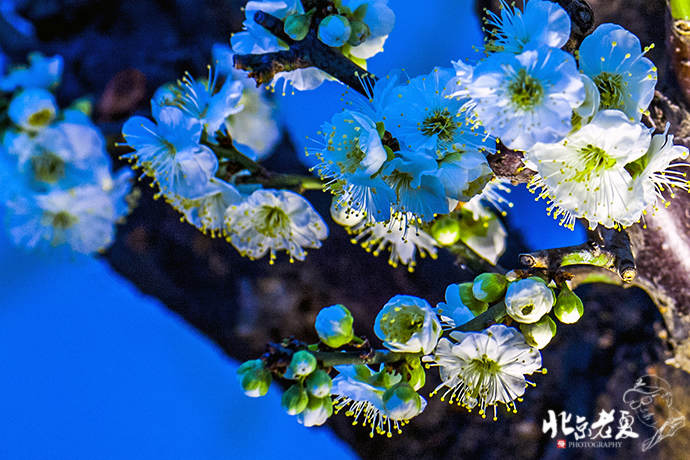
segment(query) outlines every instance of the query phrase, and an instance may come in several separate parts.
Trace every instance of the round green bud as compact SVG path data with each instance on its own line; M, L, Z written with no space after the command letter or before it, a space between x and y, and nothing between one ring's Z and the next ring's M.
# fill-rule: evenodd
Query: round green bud
M263 396L268 392L272 379L271 372L265 369L263 362L260 360L254 360L245 362L241 365L237 372L237 376L243 390L248 397L259 397Z
M318 369L309 376L306 381L306 388L309 394L318 398L322 398L329 395L332 387L332 380L326 371Z
M489 303L496 302L504 296L507 285L507 280L504 275L497 273L483 273L475 277L472 290L474 297L479 300Z
M566 287L564 287L560 292L556 300L556 303L554 307L554 313L560 322L567 324L571 324L577 322L583 314L584 308L581 300L573 291Z
M317 361L313 354L305 350L300 350L293 354L291 361L285 374L285 378L290 379L296 379L300 377L305 377L312 373L317 368Z
M351 28L349 20L345 17L340 15L329 15L322 20L318 28L318 39L330 47L341 47L349 40L351 33Z
M350 21L351 30L351 34L347 43L353 46L357 46L363 43L370 35L370 30L367 24L361 21L355 20Z
M338 348L350 342L354 338L353 323L353 317L347 308L342 305L338 304L329 307L323 308L316 317L315 326L316 331L321 341L325 344L332 348Z
M307 427L323 425L333 412L333 407L331 398L329 397L320 398L310 397L306 408L301 413L297 415L297 422Z
M306 391L299 385L293 385L284 392L281 401L282 406L289 415L297 415L306 409L309 401L309 397Z
M461 234L461 229L460 224L457 219L449 215L440 218L432 225L431 232L432 237L442 246L449 246L454 244L460 240Z
M520 329L524 336L528 344L537 348L541 349L545 347L555 335L557 329L556 324L549 315L544 315L539 321L529 324L520 324Z
M425 384L426 378L426 374L424 369L419 358L408 357L406 360L406 368L409 373L409 377L408 382L414 390L418 390L422 388Z
M473 283L469 282L458 284L461 302L476 316L484 312L488 309L488 303L478 300L474 297L473 290Z
M406 382L401 382L386 390L383 396L383 400L384 408L388 417L393 420L409 420L422 412L426 404L415 390Z
M287 17L284 22L284 32L291 38L296 41L300 41L304 39L308 33L311 23L311 16L306 14L294 14Z

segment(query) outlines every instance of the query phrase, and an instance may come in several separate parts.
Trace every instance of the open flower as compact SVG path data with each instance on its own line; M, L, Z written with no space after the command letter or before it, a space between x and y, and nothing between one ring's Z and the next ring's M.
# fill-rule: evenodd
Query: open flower
M219 236L225 233L225 213L228 207L238 203L242 200L242 195L233 185L214 177L210 180L207 194L192 199L180 197L174 197L170 204L183 214L185 219L204 233L210 233L211 236Z
M572 111L585 101L585 90L573 57L564 51L552 48L525 49L521 54L500 53L492 54L474 69L473 79L468 88L477 116L486 130L511 149L527 150L538 142L559 142L571 129Z
M428 302L418 297L403 295L396 295L381 309L376 318L374 328L377 337L383 341L385 346L394 351L428 354L432 352L442 332L440 323Z
M513 328L502 325L493 325L484 331L466 333L454 332L450 335L457 343L443 337L439 342L433 356L424 357L433 366L438 366L442 383L433 391L432 396L445 387L446 391L441 395L441 401L447 398L450 404L456 403L470 410L477 407L480 414L485 418L488 407L493 406L494 412L494 420L496 420L496 405L502 404L516 412L515 400L523 395L526 387L530 382L524 377L540 370L542 365L541 354L537 349L528 345L520 332Z
M12 122L28 132L35 133L43 129L51 123L56 116L58 108L54 96L47 90L36 88L19 91L12 99L7 110L7 114Z
M63 67L63 60L61 56L57 55L51 57L47 57L37 51L28 55L28 66L18 66L11 69L6 75L0 74L0 91L11 92L19 88L32 88L51 89L58 85L62 77Z
M584 39L579 50L579 58L580 70L593 80L600 92L602 109L617 109L623 111L632 121L639 121L652 100L657 79L657 70L653 63L644 56L639 40L635 35L618 25L608 23L601 25L591 34Z
M319 248L322 240L327 237L328 230L324 221L305 199L295 193L285 190L270 190L260 189L255 191L245 200L228 208L225 214L225 222L228 239L240 253L253 259L262 258L268 251L272 264L276 257L276 251L285 250L290 256L290 260L304 260L306 253L305 248Z
M555 2L539 0L525 0L524 11L508 4L505 0L501 0L501 9L500 16L489 10L487 24L492 38L488 44L490 49L518 54L528 47L544 47L561 48L567 41L570 35L571 23L567 12Z
M333 381L333 386L331 392L335 396L334 405L336 412L347 407L346 415L354 417L353 425L360 423L371 428L370 437L375 433L392 437L392 431L402 432L401 428L408 419L421 413L426 405L426 401L421 397L417 400L408 394L404 394L404 401L394 392L389 392L385 403L384 398L387 391L401 382L401 374L392 374L383 370L374 373L368 366L358 365L335 366L339 374ZM410 399L414 399L413 408L407 407ZM386 401L392 411L388 412Z
M141 167L146 175L153 178L159 185L162 193L168 197L196 198L205 194L208 190L210 178L214 176L218 166L218 160L210 149L199 144L203 128L200 120L189 117L179 108L167 106L162 107L152 104L153 114L156 124L144 117L136 116L129 119L123 126L122 133L129 147L136 151L122 156L137 163L136 167Z
M371 224L361 221L350 228L350 232L355 234L350 241L354 243L359 243L363 248L377 256L386 251L390 250L389 264L394 267L401 265L407 266L411 273L417 265L416 254L423 258L428 255L434 260L437 256L437 244L433 237L420 228L407 228L407 223L413 220L413 216L409 214L404 216L400 215L393 216L389 222L378 222Z
M547 198L553 204L549 211L555 208L554 217L563 216L560 222L568 228L574 228L574 217L583 217L588 220L591 229L600 224L606 227L630 226L641 218L643 207L643 196L634 190L631 174L626 170L626 165L643 156L648 150L651 139L649 129L639 123L632 122L622 112L615 110L605 110L598 113L591 122L558 143L536 145L526 153L528 165L538 172L528 187L533 191L542 190L540 196Z

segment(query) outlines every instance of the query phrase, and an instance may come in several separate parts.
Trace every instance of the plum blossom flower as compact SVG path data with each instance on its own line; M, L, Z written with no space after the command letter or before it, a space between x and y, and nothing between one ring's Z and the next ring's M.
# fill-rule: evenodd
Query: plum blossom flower
M376 335L384 342L384 346L394 351L428 354L432 352L442 332L440 323L428 302L418 297L403 295L396 295L387 302L377 315L374 327Z

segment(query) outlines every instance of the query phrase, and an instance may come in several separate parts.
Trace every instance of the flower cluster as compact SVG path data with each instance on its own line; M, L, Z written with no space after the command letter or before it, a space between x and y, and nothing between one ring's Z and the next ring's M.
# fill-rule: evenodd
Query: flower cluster
M510 149L525 151L525 164L537 172L528 188L550 202L548 211L566 227L572 229L576 218L585 218L592 229L600 224L608 228L632 225L660 200L666 202L662 193L673 188L688 190L690 186L683 172L677 169L688 165L672 161L687 157L688 149L673 145L673 137L666 132L652 136L652 130L639 122L653 98L658 69L644 55L650 48L643 49L635 35L615 24L603 24L583 40L575 58L561 49L570 37L571 22L565 10L555 3L543 0L525 1L524 10L509 6L502 1L501 16L491 13L488 19L491 35L486 45L487 57L475 66L456 65L457 86L447 93L454 97L471 98L465 108L475 114L478 123Z
M310 345L290 339L271 345L261 359L247 362L239 369L238 378L248 396L261 396L266 393L273 375L296 382L283 394L283 406L288 414L297 416L298 422L308 426L324 424L333 412L343 411L354 418L354 425L361 423L370 428L370 434L391 435L424 410L427 401L418 393L426 383L425 368L438 367L441 383L432 391L430 397L442 391L441 399L477 411L484 418L493 407L493 419L497 419L497 407L502 405L510 412L516 412L516 405L529 385L535 385L526 376L544 372L540 350L546 346L555 334L557 326L548 314L552 311L562 323L575 323L583 313L582 301L562 282L559 295L542 279L525 272L505 274L481 273L473 281L447 286L445 300L434 308L424 299L407 295L396 295L382 307L375 319L374 332L386 349L372 351L368 341L354 335L352 314L344 305L335 305L322 309L317 316L315 324L320 343ZM520 330L509 326L516 322Z
M74 251L87 254L106 249L114 241L115 225L128 213L130 205L127 199L130 189L131 170L125 169L113 174L103 135L89 118L90 104L85 100L76 102L66 110L60 110L52 91L60 84L63 62L60 56L47 57L35 52L30 55L28 66L17 66L0 75L0 99L7 101L7 125L0 126L0 176L3 185L0 191L0 200L4 205L8 230L14 243L29 248L65 246Z
M365 68L367 60L383 50L383 46L395 23L395 15L387 4L389 0L343 0L335 2L328 15L324 16L315 7L306 12L301 0L262 0L248 2L245 8L246 17L243 31L233 35L231 41L233 51L238 54L265 54L289 49L289 45L257 23L254 18L255 14L260 11L271 15L283 21L285 34L291 39L297 41L305 40L311 29L321 42L337 50L349 59ZM275 75L271 87L284 78L283 95L288 81L296 90L307 90L316 88L325 80L332 77L317 68L308 68L279 72Z
M256 259L268 254L272 264L278 250L287 252L292 260L304 260L306 248L318 248L327 234L326 224L306 200L297 194L286 190L265 189L257 183L236 183L236 179L250 173L244 169L237 169L236 159L243 165L268 155L279 138L279 130L274 118L274 109L264 92L255 88L245 75L231 68L232 52L226 47L219 45L213 49L217 64L215 70L209 69L208 78L198 80L186 74L178 84L165 85L156 92L151 102L152 120L141 116L132 117L123 126L122 133L131 152L123 155L157 185L161 196L181 213L188 222L212 236L223 236L243 255Z

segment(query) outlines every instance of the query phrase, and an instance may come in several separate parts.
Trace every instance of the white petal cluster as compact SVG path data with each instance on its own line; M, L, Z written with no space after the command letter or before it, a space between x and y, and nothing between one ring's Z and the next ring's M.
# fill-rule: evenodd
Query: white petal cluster
M327 225L306 200L298 194L284 190L270 190L258 189L238 204L229 205L225 213L225 224L228 239L240 253L254 259L260 258L269 252L271 263L276 258L275 251L284 250L289 254L291 260L304 260L306 253L305 248L319 248L322 240L328 236Z
M467 333L455 332L451 333L452 340L441 338L433 356L426 359L433 366L438 366L442 383L434 390L433 395L445 388L440 400L448 399L449 404L456 403L470 410L477 408L480 414L485 418L488 407L494 406L494 421L496 417L496 406L503 404L508 410L516 411L515 400L522 396L529 382L525 377L541 369L542 363L540 351L526 343L525 339L518 330L500 324L491 326L482 332L471 332Z
M440 322L428 302L420 298L406 295L396 295L387 302L377 315L374 327L377 337L383 341L385 346L394 351L427 354L433 351L442 333Z
M546 314L551 311L556 299L551 289L545 284L543 280L536 278L526 278L511 283L508 287L505 296L506 311L509 316L520 323L530 324L538 321Z
M11 125L0 136L0 177L3 183L0 193L0 200L5 208L5 218L10 236L16 245L34 249L64 247L73 251L88 254L106 249L114 240L115 226L129 211L130 205L126 197L130 191L132 171L125 169L114 175L102 133L93 125L87 115L74 109L60 110L51 91L59 82L62 70L62 57L46 58L39 54L32 54L29 59L29 66L13 68L8 74L0 75L0 89L14 92L11 96L7 114Z

